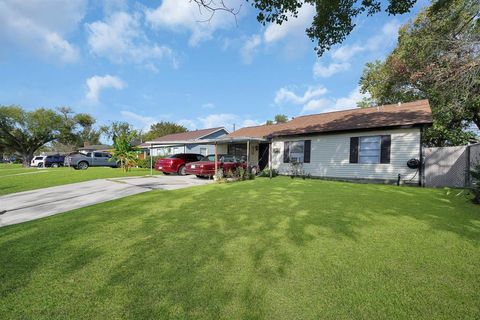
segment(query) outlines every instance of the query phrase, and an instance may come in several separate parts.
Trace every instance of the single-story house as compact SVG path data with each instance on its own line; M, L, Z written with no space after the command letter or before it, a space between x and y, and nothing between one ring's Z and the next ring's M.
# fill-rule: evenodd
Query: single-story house
M152 156L161 156L179 153L195 153L204 155L213 154L214 152L214 147L213 143L205 144L206 141L214 140L224 136L230 133L225 127L218 127L216 128L210 128L166 135L153 140L142 143L139 147L144 149L150 151Z
M421 100L413 102L402 103L365 108L358 108L297 117L285 123L242 128L216 140L217 152L247 156L250 165L259 166L261 170L268 165L282 174L290 174L294 169L315 177L350 180L366 180L389 183L396 182L399 176L402 181L419 184L422 176L421 167L412 169L406 163L412 159L422 160L422 135L424 128L432 125L432 115L428 100Z

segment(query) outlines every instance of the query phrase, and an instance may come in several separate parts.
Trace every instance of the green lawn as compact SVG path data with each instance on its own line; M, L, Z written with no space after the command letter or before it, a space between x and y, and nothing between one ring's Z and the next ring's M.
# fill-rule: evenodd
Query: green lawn
M15 226L0 228L0 319L108 319L119 318L142 319L474 319L480 319L480 207L473 205L464 197L442 190L308 180L295 180L279 177L231 184L211 185L173 191L154 191Z
M149 169L132 169L128 173L124 173L121 169L117 168L99 167L92 167L85 170L75 170L72 168L22 168L21 165L4 164L0 164L0 195L60 185L91 180L95 179L121 177L126 176L142 176L151 174ZM160 173L154 170L155 175Z

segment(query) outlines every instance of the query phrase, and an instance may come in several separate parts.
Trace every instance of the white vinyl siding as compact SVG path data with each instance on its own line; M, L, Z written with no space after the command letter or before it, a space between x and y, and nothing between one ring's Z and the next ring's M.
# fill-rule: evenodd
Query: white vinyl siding
M350 179L372 179L396 181L398 173L402 174L402 179L409 179L413 177L416 171L408 168L406 164L408 160L413 158L420 159L420 129L416 128L409 129L398 129L335 134L312 135L307 138L311 140L311 156L310 163L303 163L303 170L313 176ZM358 163L349 163L350 147L350 137L362 137L381 136L383 135L391 135L391 142L390 163L386 164ZM288 174L290 167L290 163L283 163L283 153L284 141L298 141L306 139L300 136L297 138L274 138L272 147L274 151L272 159L272 166L282 174ZM412 181L418 181L418 173Z

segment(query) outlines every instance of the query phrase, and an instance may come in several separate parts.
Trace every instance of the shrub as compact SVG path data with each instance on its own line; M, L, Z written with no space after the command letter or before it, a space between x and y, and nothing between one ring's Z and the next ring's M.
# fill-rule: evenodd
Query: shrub
M269 168L265 168L261 171L260 176L263 177L270 177L270 172ZM272 177L274 177L278 176L278 171L276 169L272 169Z
M146 159L138 159L137 162L137 167L140 168L146 168L150 169L151 167L151 163L154 167L156 161L162 158L164 158L164 156L153 156L153 157L148 156L144 158ZM152 161L151 160L152 157Z
M472 176L473 180L471 189L474 196L473 202L477 204L480 204L480 160L470 171L470 175Z

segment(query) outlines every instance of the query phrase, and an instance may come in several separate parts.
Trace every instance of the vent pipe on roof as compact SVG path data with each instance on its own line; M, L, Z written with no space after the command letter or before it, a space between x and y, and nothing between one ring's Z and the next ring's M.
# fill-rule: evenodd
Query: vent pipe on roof
M398 106L401 106L402 103L400 102L398 102Z

